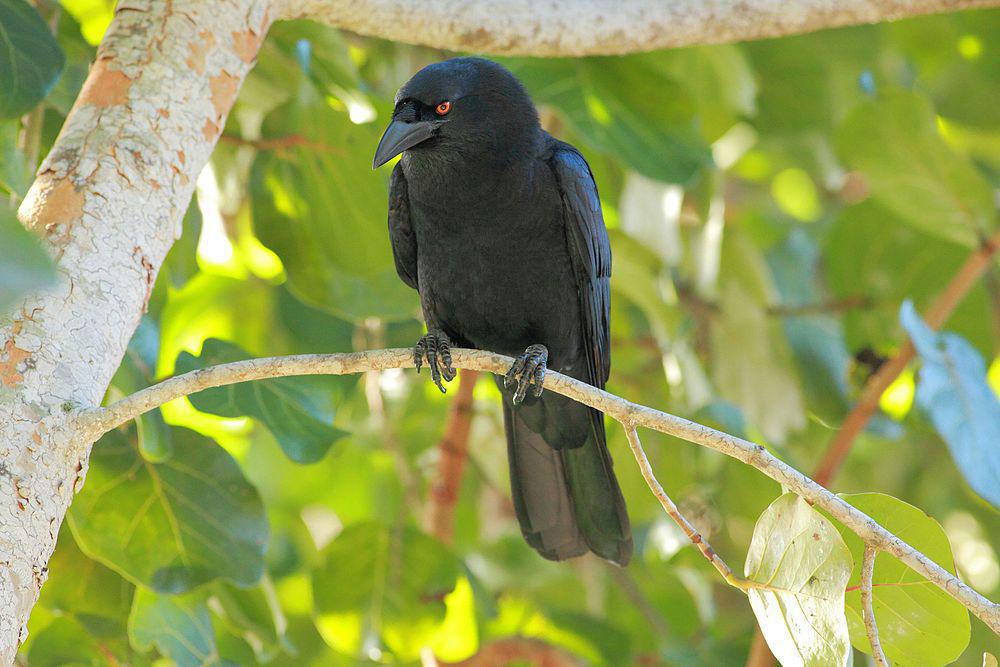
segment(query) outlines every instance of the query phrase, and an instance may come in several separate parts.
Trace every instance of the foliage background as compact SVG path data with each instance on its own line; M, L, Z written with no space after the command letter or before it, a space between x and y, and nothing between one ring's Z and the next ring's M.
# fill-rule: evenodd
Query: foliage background
M891 355L905 338L897 314L905 298L922 311L995 224L1000 164L1000 11L977 11L742 44L692 48L619 58L501 59L528 84L549 130L582 148L598 180L615 255L611 392L762 442L799 470L812 470L878 359ZM521 540L510 507L499 401L492 381L476 384L470 447L450 546L425 531L449 400L415 374L393 371L359 377L282 380L201 393L105 437L95 448L86 481L69 514L20 658L27 664L251 663L341 665L383 662L416 665L423 649L448 662L467 658L488 642L513 635L537 637L594 665L730 665L744 662L755 622L748 606L674 529L648 492L617 429L608 432L636 532L637 556L625 572L588 559L557 565L540 560ZM387 170L371 172L370 159L399 85L421 66L452 54L344 34L315 23L276 24L238 100L154 291L153 298L108 396L110 401L176 371L239 357L412 345L421 333L417 297L395 277L385 231ZM835 490L888 493L920 508L943 525L960 575L989 598L1000 598L1000 514L969 488L928 412L913 405L915 365L883 396L883 410L857 442ZM0 103L0 185L16 205L72 105L113 9L105 0L38 3L65 59L38 76L55 84L43 100ZM734 566L744 561L757 518L782 490L749 467L652 432L643 437L661 482L718 551ZM1000 273L995 263L946 324L985 358L994 392L1000 391ZM913 640L932 653L897 664L942 664L949 650L964 665L975 665L998 641L978 620L968 626L963 609ZM8 290L44 277L42 259L23 253L29 272L0 269ZM26 241L6 226L7 249Z

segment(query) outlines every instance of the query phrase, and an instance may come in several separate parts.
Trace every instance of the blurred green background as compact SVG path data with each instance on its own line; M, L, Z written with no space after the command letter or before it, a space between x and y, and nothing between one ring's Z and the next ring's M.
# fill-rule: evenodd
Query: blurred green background
M110 434L95 447L86 484L71 509L20 656L25 665L212 664L341 665L462 661L490 642L514 635L537 638L591 665L740 665L746 658L756 623L742 593L728 587L668 520L642 481L619 429L609 428L609 441L636 531L636 558L625 571L588 558L558 565L541 560L523 543L511 511L498 391L485 377L475 386L471 432L450 545L427 530L448 408L458 384L445 396L413 372L389 371L352 377L282 380L201 393ZM499 59L527 83L549 131L581 148L595 172L614 249L611 392L761 442L798 470L812 471L872 370L905 340L897 313L906 298L922 313L981 240L994 232L1000 171L1000 11L975 11L742 44L690 48L617 58ZM398 86L423 65L454 54L346 34L311 22L275 24L238 99L158 281L148 310L108 394L110 401L174 372L240 357L411 346L422 332L417 296L395 277L386 230L387 170L371 171L371 157ZM915 406L912 367L883 395L882 411L858 440L834 490L888 493L922 509L945 528L960 576L989 598L1000 599L1000 514L970 489L928 413ZM757 518L782 489L749 467L679 440L644 432L644 442L662 484L733 569L741 569ZM16 205L62 125L113 12L106 0L39 2L66 62L45 101L8 99L0 125L0 187ZM960 335L984 358L994 393L1000 389L1000 267L995 260L944 327ZM909 664L976 664L1000 643L979 620L956 620L911 632L931 652Z

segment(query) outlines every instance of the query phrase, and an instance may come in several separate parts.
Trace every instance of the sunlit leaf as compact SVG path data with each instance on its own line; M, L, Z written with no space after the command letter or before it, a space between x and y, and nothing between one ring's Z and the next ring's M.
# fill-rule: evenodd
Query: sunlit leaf
M421 647L434 636L446 617L445 597L455 588L460 572L458 561L442 544L412 528L371 523L352 525L333 540L322 555L321 564L313 575L313 589L318 627L328 643L339 651L350 653L361 651L363 641L383 642L400 661L417 659Z
M845 589L852 567L851 553L832 524L795 494L788 493L775 500L758 520L744 567L745 577L763 587L749 589L750 604L771 650L782 664L824 667L847 665L850 657L850 640L844 610Z
M26 112L40 102L54 85L64 65L64 55L46 23L34 8L24 0L0 0L0 50L0 102L0 118L14 118Z
M186 429L172 428L173 456L159 464L144 460L133 443L119 431L109 433L93 448L86 485L76 498L68 515L74 535L83 552L133 581L163 592L182 592L220 576L245 587L260 580L268 529L261 500L254 488L247 483L232 457L210 440Z
M882 552L876 557L873 579L873 611L879 630L880 641L888 659L894 664L932 667L949 664L962 654L969 642L970 624L968 613L960 603L889 554ZM954 563L948 538L939 523L919 509L892 496L878 493L844 495L847 501L945 569L954 572ZM856 648L867 653L871 651L863 620L859 588L861 567L864 545L854 533L841 526L840 531L852 553L855 563L846 598L848 623L852 642Z
M916 394L917 403L930 417L938 432L946 442L957 465L973 489L996 507L1000 508L1000 400L987 383L985 362L976 350L958 335L947 333L936 333L925 324L910 302L905 302L900 312L900 318L920 356L922 363L918 379Z
M302 377L298 378L279 378L249 382L208 389L191 395L190 400L197 409L226 417L251 416L263 423L271 432L290 458L299 463L312 463L322 458L336 440L345 434L331 425L332 413L331 397L328 388L335 382L327 378ZM200 357L182 352L175 365L175 372L179 374L205 367L245 359L250 356L236 345L217 339L205 340Z
M651 178L667 182L684 184L692 181L701 169L711 164L711 156L705 141L699 134L694 114L694 105L686 92L664 68L655 55L639 55L626 58L544 59L511 61L507 63L529 88L537 103L553 105L561 111L572 126L594 148L619 157L632 168ZM634 91L642 89L645 93L637 96Z

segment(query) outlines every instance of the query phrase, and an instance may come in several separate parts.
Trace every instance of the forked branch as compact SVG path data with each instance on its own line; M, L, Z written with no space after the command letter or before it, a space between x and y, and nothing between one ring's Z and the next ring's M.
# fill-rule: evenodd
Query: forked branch
M868 546L891 554L960 602L995 632L1000 634L1000 605L989 600L846 501L774 456L762 446L667 413L637 404L551 370L545 377L544 387L601 411L621 423L634 434L634 428L642 426L713 449L753 467L813 504L822 508L861 538ZM335 375L413 366L412 349L398 348L339 354L299 355L246 360L201 369L165 380L106 407L80 411L78 426L92 441L104 433L166 402L212 387L247 381L286 376L328 374ZM457 368L504 374L514 361L509 357L484 351L453 349L453 365Z

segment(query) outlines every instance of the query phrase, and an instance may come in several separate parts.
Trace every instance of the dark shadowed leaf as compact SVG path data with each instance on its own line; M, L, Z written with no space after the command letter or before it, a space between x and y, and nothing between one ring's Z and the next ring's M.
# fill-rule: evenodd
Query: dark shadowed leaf
M12 211L0 204L0 252L2 256L0 263L0 312L24 296L29 291L44 288L54 283L56 274L52 261L41 245L37 237L22 226Z
M259 581L269 531L261 500L230 455L212 441L184 428L171 428L174 455L162 463L152 463L142 458L133 442L117 430L105 436L94 448L85 486L75 500L68 517L74 535L83 552L135 582L165 592L182 592L220 576L245 587Z
M205 593L200 591L182 595L167 595L139 588L136 594L129 622L129 634L132 644L137 650L148 651L154 647L180 667L198 667L223 664L218 652Z
M312 463L322 458L334 442L345 434L332 426L332 399L329 389L337 383L329 378L301 377L297 378L279 378L236 384L204 390L189 397L193 405L199 410L226 417L250 416L257 419L269 429L289 457L298 463ZM250 355L232 343L216 339L209 339L204 342L201 355L197 357L183 351L177 358L175 373L180 374L208 366L247 359Z
M850 640L844 610L845 589L852 567L851 554L833 525L795 494L788 493L775 500L757 521L743 572L747 578L766 587L749 589L750 602L770 649L782 664L810 667L829 667L848 664L850 656Z
M848 166L862 173L868 184L872 197L907 223L927 234L973 247L982 235L994 227L995 209L991 187L969 162L950 148L939 135L933 112L926 100L914 94L897 92L860 105L845 121L838 133L838 152Z
M968 613L960 603L889 554L881 553L876 558L873 579L873 610L878 626L881 643L888 659L894 664L934 667L949 664L960 656L970 641L970 623ZM878 493L862 493L842 496L850 503L947 570L954 572L954 562L949 541L940 524L921 510L892 496ZM840 526L840 531L854 558L854 566L846 598L848 623L852 642L856 648L869 654L871 650L862 618L859 584L864 545L854 533Z
M25 113L42 100L56 82L64 64L64 56L47 25L35 9L24 0L0 0L0 61L0 118L13 118Z
M977 351L966 341L954 334L933 332L923 321L908 300L901 308L900 318L919 354L922 362L916 394L916 401L930 417L938 432L946 442L957 465L973 489L996 507L1000 509L1000 400L987 383L985 363Z
M411 527L391 527L376 522L352 525L333 540L321 556L322 563L313 575L313 590L318 628L332 648L349 654L360 651L362 640L374 634L401 660L413 660L445 619L444 597L453 590L461 572L459 562L441 543Z

